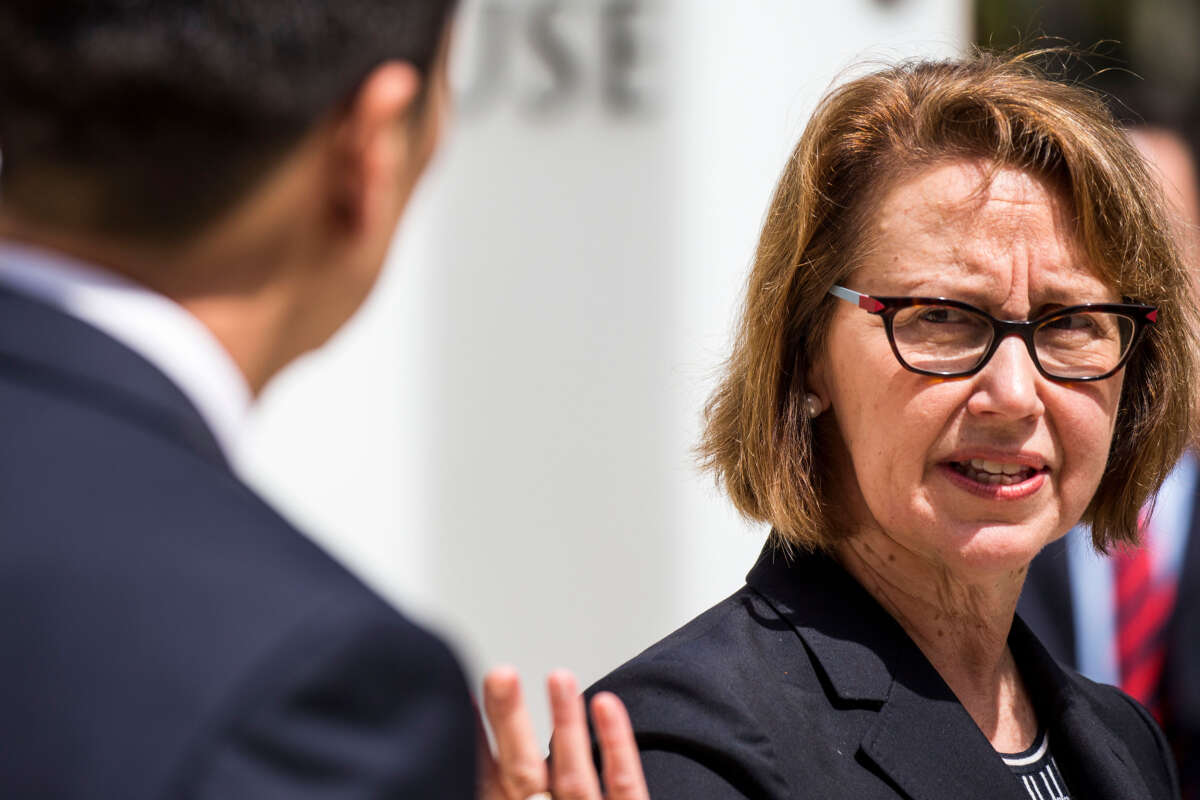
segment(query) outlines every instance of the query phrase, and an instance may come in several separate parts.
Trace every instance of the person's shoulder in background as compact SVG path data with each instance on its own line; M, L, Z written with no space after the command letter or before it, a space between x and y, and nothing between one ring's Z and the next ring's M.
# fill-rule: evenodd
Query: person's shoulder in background
M246 798L473 797L475 788L474 716L460 667L444 643L407 620L267 506L223 465L191 445L181 429L199 422L171 407L103 402L62 376L32 370L0 372L0 559L5 657L0 664L0 792L6 796L81 798Z

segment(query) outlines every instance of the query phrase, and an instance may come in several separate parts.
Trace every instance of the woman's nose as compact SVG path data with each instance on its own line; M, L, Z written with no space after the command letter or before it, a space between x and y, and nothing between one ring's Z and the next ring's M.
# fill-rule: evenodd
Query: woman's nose
M968 412L981 415L995 415L1016 419L1039 416L1045 409L1039 392L1042 378L1025 343L1018 336L1010 336L1002 340L989 362L975 377L976 389L968 402Z

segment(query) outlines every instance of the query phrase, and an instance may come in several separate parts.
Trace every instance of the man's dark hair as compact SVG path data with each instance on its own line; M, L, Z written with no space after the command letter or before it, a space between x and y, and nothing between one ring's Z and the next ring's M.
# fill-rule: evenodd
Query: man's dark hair
M436 58L456 0L4 0L0 5L0 196L4 204L44 223L127 236L175 238L197 231L233 204L319 121L350 98L371 69L388 60L407 61L427 76Z

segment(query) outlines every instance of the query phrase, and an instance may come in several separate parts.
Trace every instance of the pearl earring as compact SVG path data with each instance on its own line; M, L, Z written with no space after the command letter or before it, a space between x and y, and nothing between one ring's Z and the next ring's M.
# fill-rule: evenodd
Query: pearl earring
M803 400L806 416L810 418L814 418L821 414L824 409L822 402L818 396L812 393L806 393Z

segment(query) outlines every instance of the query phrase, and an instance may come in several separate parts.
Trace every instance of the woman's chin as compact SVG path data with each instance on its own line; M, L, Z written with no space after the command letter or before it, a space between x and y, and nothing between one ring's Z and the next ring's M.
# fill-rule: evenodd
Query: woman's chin
M963 576L981 579L1024 571L1036 555L1049 543L1062 535L1045 526L1025 524L1019 525L990 523L967 526L937 551L946 568Z

